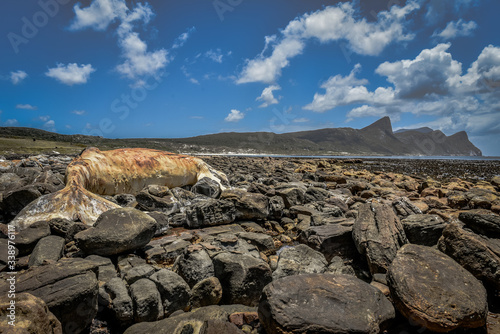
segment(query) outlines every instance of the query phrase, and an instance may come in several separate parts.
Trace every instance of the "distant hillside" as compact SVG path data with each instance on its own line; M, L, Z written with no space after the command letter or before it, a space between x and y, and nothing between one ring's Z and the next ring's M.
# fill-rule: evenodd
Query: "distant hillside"
M177 139L109 139L91 136L75 135L62 135L36 129L5 127L0 129L0 137L19 137L77 143L100 147L104 149L120 147L148 147L176 152L197 153L251 153L297 155L387 155L462 156L482 156L481 151L470 142L465 132L459 132L451 136L447 136L440 131L427 128L411 130L404 129L394 133L389 117L385 117L362 129L342 128L332 128L281 134L265 132L239 133L232 132Z

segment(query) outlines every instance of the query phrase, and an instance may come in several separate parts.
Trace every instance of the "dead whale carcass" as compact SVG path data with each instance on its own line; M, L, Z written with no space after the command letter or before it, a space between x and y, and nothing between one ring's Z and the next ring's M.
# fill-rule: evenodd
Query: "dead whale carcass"
M171 188L194 184L202 178L207 177L215 181L224 189L228 182L227 178L224 173L216 170L199 158L151 149L135 148L128 148L105 151L101 151L95 147L86 149L67 166L65 179L66 187L54 193L42 196L29 204L10 223L21 230L38 221L46 221L56 218L63 218L74 221L79 220L88 225L93 225L100 214L111 209L121 207L116 204L97 195L112 195L124 193L137 194L145 187L149 185L161 185Z

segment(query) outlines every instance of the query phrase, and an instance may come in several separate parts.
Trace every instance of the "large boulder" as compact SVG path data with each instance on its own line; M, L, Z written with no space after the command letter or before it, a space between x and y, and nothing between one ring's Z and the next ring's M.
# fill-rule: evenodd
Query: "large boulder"
M428 246L436 245L442 234L443 229L445 228L446 224L440 216L427 214L414 214L405 218L401 221L406 235L410 243Z
M130 294L134 304L134 318L135 322L151 321L155 321L163 318L164 312L160 294L157 289L155 283L146 278L143 278L130 285Z
M305 194L307 189L303 186L299 186L292 184L287 184L283 186L276 189L276 194L282 198L284 202L286 208L289 208L293 206L303 204L305 201Z
M14 217L25 207L30 203L43 195L36 187L32 185L28 185L19 189L13 190L4 194L3 199L1 203L2 208L7 215Z
M319 226L312 226L301 232L299 236L299 241L322 253L326 258L329 262L333 257L338 256L351 258L357 253L352 236L352 226L353 220L343 220L342 222L335 224L330 224Z
M199 245L193 245L184 249L183 253L178 258L174 266L174 271L180 275L188 284L191 288L192 287L203 279L215 276L214 267L212 260L204 248Z
M250 255L225 252L218 255L213 259L214 263L215 275L219 280L223 288L222 302L228 304L240 304L252 306L256 306L258 302L262 289L272 281L271 270L267 263Z
M62 257L65 244L65 239L58 236L51 235L40 239L29 258L29 262L28 263L29 267L42 265L46 261L52 261L56 262Z
M169 316L174 312L180 310L187 310L189 306L189 302L191 297L191 291L189 286L179 275L172 271L166 269L162 269L151 276L150 279L155 283L160 294L163 306L165 317Z
M120 208L104 212L97 220L94 227L88 229L80 232L75 235L75 239L79 247L86 253L104 256L110 256L126 252L130 252L143 247L151 240L156 230L156 221L144 212L131 208Z
M51 230L49 225L47 222L39 221L41 222L36 222L25 229L19 232L16 236L15 243L16 241L16 246L19 250L19 255L22 256L30 254L32 252L39 240L51 234Z
M304 274L318 273L322 273L326 271L328 263L323 254L314 250L306 245L301 244L294 247L285 248L280 252L278 262L277 268L272 275L274 280L288 276Z
M444 229L442 238L439 241L438 248L453 259L470 272L477 278L483 281L486 285L494 287L500 290L500 239L489 239L485 237L466 230L457 223L451 223Z
M263 291L258 310L261 323L268 334L294 333L309 334L348 333L379 333L389 320L395 318L395 311L392 305L380 290L352 276L331 274L310 274L306 275L290 276L272 282Z
M109 294L111 301L109 307L111 310L113 316L118 323L125 325L132 323L134 318L134 307L133 302L129 294L128 289L125 283L121 278L115 277L105 284L104 287L105 291Z
M213 305L217 305L222 298L222 292L223 292L221 284L218 278L214 277L210 277L199 282L193 287L192 292L190 303L192 308L196 308Z
M236 210L236 218L243 220L260 219L264 219L268 217L270 212L269 209L269 200L267 196L260 194L256 193L252 193L240 190L227 190L222 193L221 199L228 200L234 203Z
M353 238L358 251L366 256L371 273L385 273L395 256L399 248L408 242L402 225L399 219L394 212L391 206L377 203L369 203L360 205L358 212L358 216L355 221L353 228Z
M34 267L24 273L17 275L16 292L27 292L43 300L51 311L61 323L64 333L80 333L89 327L97 312L98 282L96 277L97 265L91 261L78 258L72 259L64 258L55 263L42 266ZM6 294L9 289L9 281L0 281L0 294Z
M8 333L17 334L26 333L63 334L61 323L48 308L43 300L28 293L18 293L14 299L8 299L6 294L0 297L0 333ZM15 301L15 308L12 309L11 300ZM11 320L13 325L9 324Z
M486 290L476 278L452 259L441 252L429 247L409 244L402 247L388 270L387 278L392 297L398 310L407 318L432 331L441 332L447 332L460 327L469 328L477 328L485 325L488 309Z
M473 211L463 212L459 214L459 219L467 225L471 229L477 233L482 234L491 238L500 238L500 216L496 215L486 214L481 214L472 210Z

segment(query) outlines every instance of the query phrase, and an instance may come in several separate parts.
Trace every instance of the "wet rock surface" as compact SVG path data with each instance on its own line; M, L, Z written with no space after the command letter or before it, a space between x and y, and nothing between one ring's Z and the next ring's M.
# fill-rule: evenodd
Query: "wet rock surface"
M417 270L403 273L406 280L414 278L416 283L404 286L386 278L385 273L408 245L430 246L485 285L489 311L484 327L484 317L471 316L461 321L459 311L480 309L481 289L469 290L477 283L429 296L427 310L439 323L456 322L432 330L455 328L452 333L486 333L491 328L497 328L500 305L500 238L499 234L500 188L499 161L291 158L205 156L203 160L228 175L230 186L223 190L209 179L202 179L196 185L170 189L154 185L147 186L138 194L120 194L105 197L123 207L101 215L99 224L89 227L81 222L59 219L37 223L15 234L15 264L17 293L27 292L44 302L49 312L40 313L37 305L33 311L44 319L34 321L43 333L51 312L60 324L63 333L119 334L124 333L320 333L343 332L431 333L430 329L415 320L425 318L422 312L407 319L395 293L405 296L421 284L436 284L415 273L438 267L438 255L419 257L403 256L419 263ZM45 156L9 156L0 171L0 294L5 295L9 288L8 223L32 199L62 188L66 166L73 158L61 155ZM264 300L287 303L294 298L308 302L296 310L289 305L271 316L258 315L256 306ZM337 303L350 312L341 319L336 319L343 313L331 314ZM439 295L454 301L455 308L447 309ZM461 272L449 280L450 284L467 275ZM440 272L448 272L452 265L441 264ZM295 320L303 331L289 327ZM459 297L466 292L471 296L468 301ZM292 295L289 288L295 286L298 292ZM398 309L394 317L391 300ZM434 311L446 309L446 316ZM332 282L343 288L337 291ZM269 288L281 284L282 288Z

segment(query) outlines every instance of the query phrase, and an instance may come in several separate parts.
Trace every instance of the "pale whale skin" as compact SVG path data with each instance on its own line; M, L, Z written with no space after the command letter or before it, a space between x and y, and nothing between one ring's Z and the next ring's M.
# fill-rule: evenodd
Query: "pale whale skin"
M96 148L87 148L67 166L65 179L66 187L60 191L40 197L25 207L14 219L11 224L21 230L38 221L48 221L55 218L63 218L75 221L79 220L88 225L93 225L100 214L111 209L121 207L116 204L97 195L136 194L149 185L159 185L171 188L194 184L202 178L207 177L215 181L224 189L228 182L225 174L214 169L202 160L194 157L156 150L140 148L128 148L105 151L101 151Z

